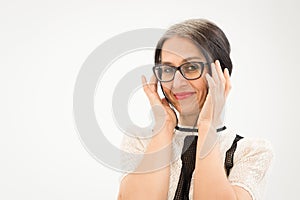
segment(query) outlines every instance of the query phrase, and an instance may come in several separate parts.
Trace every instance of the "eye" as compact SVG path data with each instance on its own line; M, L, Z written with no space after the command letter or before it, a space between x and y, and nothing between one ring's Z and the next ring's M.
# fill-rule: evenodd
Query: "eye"
M198 71L200 67L198 66L200 65L195 64L192 64L185 66L184 69L187 73L188 72Z
M171 67L167 66L163 68L163 73L173 73L174 69Z

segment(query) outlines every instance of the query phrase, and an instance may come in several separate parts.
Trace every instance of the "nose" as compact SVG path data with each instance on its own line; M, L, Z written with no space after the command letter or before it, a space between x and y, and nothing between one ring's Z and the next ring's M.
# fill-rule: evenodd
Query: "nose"
M179 88L183 86L183 85L187 85L187 81L182 75L179 71L176 71L175 76L174 74L173 88Z

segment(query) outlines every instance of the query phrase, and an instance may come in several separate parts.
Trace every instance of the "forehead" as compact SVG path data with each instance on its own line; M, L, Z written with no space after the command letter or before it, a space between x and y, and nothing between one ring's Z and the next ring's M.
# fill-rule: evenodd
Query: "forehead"
M164 62L171 62L175 63L180 62L180 61L190 57L197 57L202 60L206 60L204 56L200 50L190 39L176 36L171 38L170 38L165 41L162 47L161 57L161 61Z

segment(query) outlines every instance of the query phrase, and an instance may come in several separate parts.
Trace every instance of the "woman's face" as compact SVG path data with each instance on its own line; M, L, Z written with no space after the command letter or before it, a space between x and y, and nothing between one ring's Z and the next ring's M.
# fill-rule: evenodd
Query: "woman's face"
M205 65L203 72L201 77L195 80L189 80L185 79L179 71L176 71L175 76L173 81L167 82L163 82L162 86L166 95L175 107L178 112L182 115L193 115L198 114L201 110L205 101L207 93L207 82L204 75L208 72L208 65ZM206 63L206 59L201 52L193 42L189 39L176 36L165 41L162 47L161 58L161 63L176 67L180 66L184 63L193 61Z

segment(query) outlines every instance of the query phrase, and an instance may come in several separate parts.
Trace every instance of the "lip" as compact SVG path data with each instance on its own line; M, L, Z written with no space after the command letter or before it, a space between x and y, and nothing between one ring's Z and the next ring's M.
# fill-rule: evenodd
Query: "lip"
M175 98L178 100L182 100L187 98L193 95L194 94L196 93L194 92L181 92L177 93L174 93Z

